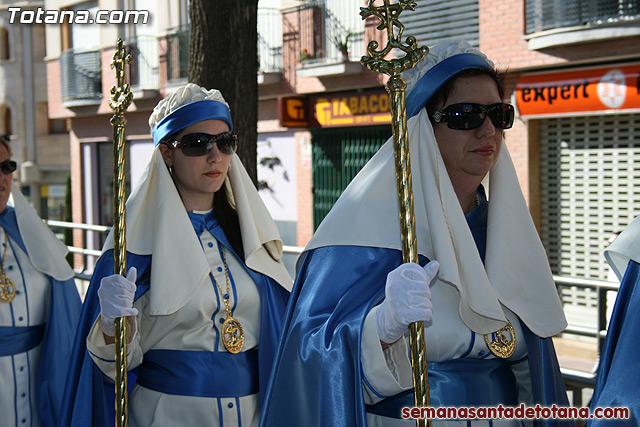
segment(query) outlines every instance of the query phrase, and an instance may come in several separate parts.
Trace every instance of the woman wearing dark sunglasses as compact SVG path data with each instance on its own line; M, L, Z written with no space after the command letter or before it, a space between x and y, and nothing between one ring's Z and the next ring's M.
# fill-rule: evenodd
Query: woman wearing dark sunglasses
M514 123L514 108L505 102L501 79L486 56L463 41L434 46L427 57L404 76L408 84L406 103L416 229L420 265L402 262L393 141L389 140L353 180L318 229L301 258L267 403L263 409L263 425L321 425L376 426L415 425L415 419L402 419L414 405L412 373L408 349L408 325L414 321L424 321L431 405L435 407L489 407L527 405L568 405L551 338L567 326L545 254L533 224L502 136ZM524 425L523 420L455 420L434 420L434 426Z
M97 263L85 304L89 308L80 323L78 357L67 392L70 407L66 411L73 425L104 425L112 423L112 415L103 410L105 402L112 398L110 391L103 395L102 376L114 379L114 318L127 316L131 329L127 367L137 376L129 379L130 392L128 410L130 426L249 426L258 424L262 396L272 361L292 280L281 260L282 244L276 227L235 152L237 142L229 109L220 92L188 84L159 102L149 121L156 148L145 174L127 202L127 278L113 274L113 239L109 237L104 254ZM92 390L90 394L81 393L85 386Z
M4 426L49 426L60 425L59 413L76 324L80 315L81 301L73 278L74 274L64 256L69 251L44 224L13 182L13 173L16 169L16 162L11 159L11 151L8 137L2 134L0 141L0 376L0 411Z

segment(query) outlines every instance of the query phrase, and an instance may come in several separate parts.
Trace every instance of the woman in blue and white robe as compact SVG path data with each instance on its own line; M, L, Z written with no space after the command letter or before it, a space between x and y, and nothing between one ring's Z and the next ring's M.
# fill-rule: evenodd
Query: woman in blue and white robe
M463 41L433 46L428 56L406 75L408 131L417 242L421 266L434 259L440 266L430 285L432 316L424 321L432 407L464 407L568 404L551 337L564 329L566 322L547 260L524 199L499 126L485 115L476 127L462 130L432 121L425 105L434 97L439 110L455 104L480 104L485 108L502 103L501 84L490 60ZM311 425L380 426L415 425L415 420L401 420L402 408L414 406L412 376L407 337L383 342L378 316L388 295L390 273L403 267L393 145L391 138L358 174L323 221L301 257L263 418L262 426ZM504 334L515 346L514 353L503 359L491 353L483 336L494 342L497 332L510 323L514 330ZM458 426L523 425L521 420L435 420L434 426ZM420 295L407 295L408 306ZM449 92L438 91L452 81Z
M4 164L11 161L8 143L3 140L0 144L0 233L0 251L3 273L14 282L15 289L7 290L0 302L0 411L3 426L59 426L60 407L74 335L81 308L81 301L73 277L73 272L65 258L68 250L44 224L13 182L13 173L6 171Z
M131 340L128 346L128 366L137 379L130 378L129 426L252 426L259 422L261 401L274 355L291 281L281 259L282 245L277 229L238 157L224 146L214 142L194 156L173 144L187 134L196 133L217 135L233 130L229 109L218 90L208 91L193 84L188 84L160 102L150 120L156 149L140 184L132 193L127 203L127 266L137 268L135 297L132 308L137 310ZM114 381L115 345L103 327L104 295L97 292L102 283L113 275L113 241L110 235L94 273L76 344L78 351L74 375L65 397L71 402L66 411L70 425L105 425L111 423L113 390L103 391L102 376L107 384ZM227 295L231 314L244 329L244 345L238 354L229 352L223 342L222 326L227 316L224 299ZM232 210L216 203L227 200Z

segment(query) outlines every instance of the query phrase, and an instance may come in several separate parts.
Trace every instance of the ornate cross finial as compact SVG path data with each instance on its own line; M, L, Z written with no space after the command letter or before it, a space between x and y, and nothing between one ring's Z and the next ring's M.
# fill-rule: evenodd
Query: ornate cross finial
M123 45L123 41L119 38L116 45L116 50L110 64L111 69L116 69L116 85L111 88L111 96L109 100L109 106L114 112L114 116L121 116L129 106L133 99L133 95L130 91L130 86L126 83L125 72L125 64L130 64L132 59L131 55L126 50Z
M369 6L361 8L360 14L364 20L372 15L380 20L377 30L386 30L388 41L386 46L378 51L379 43L374 40L369 43L367 49L370 56L364 56L361 60L362 64L371 70L393 76L398 75L402 72L411 68L421 60L429 51L426 46L418 47L416 38L412 36L406 38L406 44L403 44L401 39L404 31L404 26L398 19L403 10L414 10L417 5L415 0L399 0L399 3L391 5L388 0L383 0L383 6L374 6L375 0L369 0ZM384 57L395 47L407 53L404 57L385 61Z

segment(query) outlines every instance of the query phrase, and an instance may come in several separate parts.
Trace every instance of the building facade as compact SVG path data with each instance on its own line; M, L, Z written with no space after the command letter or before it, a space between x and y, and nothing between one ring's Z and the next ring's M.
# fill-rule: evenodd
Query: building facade
M637 138L640 44L639 1L482 0L453 2L418 0L415 12L405 11L400 18L406 26L404 35L415 35L420 44L430 46L446 40L465 39L485 52L506 75L507 96L517 107L517 122L505 135L525 195L548 252L555 274L605 280L610 272L601 254L610 237L624 228L640 211L638 193L633 184L638 175L640 158ZM379 102L384 79L359 67L358 61L374 31L356 13L363 2L295 2L283 10L283 70L280 82L260 87L262 107L261 128L277 123L273 115L278 111L278 125L292 131L296 140L298 183L297 243L303 246L352 175L351 166L357 170L370 154L366 145L377 138L384 140L391 135ZM331 47L332 32L352 32L349 42L349 60L342 63ZM360 134L364 130L372 131L380 125L380 136ZM367 140L361 150L354 140ZM295 122L303 112L308 116ZM354 160L347 152L358 153Z
M400 15L405 27L404 36L415 35L420 45L432 46L440 42L463 38L479 48L505 73L506 99L516 106L515 127L505 132L505 139L514 162L520 183L548 254L554 275L605 281L612 277L602 254L611 239L640 213L640 191L636 185L640 172L639 104L640 100L640 4L637 0L476 0L444 1L416 0L417 10ZM377 37L371 22L362 22L356 13L366 2L356 0L343 2L321 1L292 2L283 8L282 80L261 87L260 128L292 133L289 137L296 150L297 194L297 244L303 247L349 181L391 134L383 87L385 79L362 68L358 62L368 41ZM589 329L597 328L597 291L565 287L561 292L570 324ZM350 33L348 55L342 61L332 46L333 34Z
M19 166L15 176L17 184L43 218L62 220L66 218L65 199L70 168L67 124L64 119L49 119L48 114L45 56L45 29L43 24L32 23L30 18L38 8L43 6L43 1L1 1L0 9L0 134L9 134L13 155ZM25 17L20 19L24 11Z
M116 83L115 71L110 68L117 38L121 38L132 57L132 65L128 69L127 79L135 99L126 114L126 177L127 193L138 181L150 157L154 147L148 125L150 113L161 97L186 81L186 55L188 44L185 27L188 23L188 0L173 0L158 2L151 0L111 0L89 1L47 0L44 6L45 10L75 13L76 22L65 21L60 24L46 26L46 70L50 119L65 119L69 124L69 144L71 169L73 222L109 226L113 224L113 131L110 121L113 113L108 104L110 90ZM102 233L74 230L74 246L100 250L106 235ZM76 19L87 12L94 18L98 11L135 13L139 15L114 15L116 20L121 19L121 24L88 24ZM75 264L76 269L92 269L94 259L76 255Z
M464 39L483 50L506 74L507 97L517 106L517 122L505 135L524 192L550 258L554 274L606 280L609 271L601 254L610 236L621 230L638 214L638 193L632 185L639 171L637 142L640 45L638 1L625 0L572 1L534 0L474 0L442 1L416 0L417 10L403 12L404 36L414 35L421 45L431 46L442 41ZM344 188L363 165L391 135L389 101L384 86L386 76L364 69L359 62L370 40L385 42L374 21L360 19L359 10L368 3L362 0L260 0L258 18L259 103L258 138L258 176L260 193L275 219L286 245L304 246ZM46 25L46 59L49 119L66 123L69 128L74 221L110 226L112 180L110 110L104 97L116 79L109 65L117 36L125 39L135 59L129 78L135 97L126 117L130 182L134 186L153 148L146 121L155 103L175 86L186 82L188 66L188 4L187 0L88 1L51 0L43 2L48 10L151 10L154 19L145 25ZM78 245L101 247L100 237L87 235ZM579 295L577 304L592 304Z

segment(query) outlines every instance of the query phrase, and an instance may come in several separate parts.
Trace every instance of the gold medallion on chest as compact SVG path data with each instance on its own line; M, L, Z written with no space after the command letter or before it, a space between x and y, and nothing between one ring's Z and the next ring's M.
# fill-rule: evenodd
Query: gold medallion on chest
M491 353L498 357L506 359L510 357L514 354L516 346L516 338L515 331L511 323L509 321L506 326L495 332L495 338L490 341L489 338L489 334L484 334L484 340ZM510 336L509 340L505 335L506 331Z

